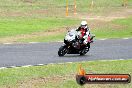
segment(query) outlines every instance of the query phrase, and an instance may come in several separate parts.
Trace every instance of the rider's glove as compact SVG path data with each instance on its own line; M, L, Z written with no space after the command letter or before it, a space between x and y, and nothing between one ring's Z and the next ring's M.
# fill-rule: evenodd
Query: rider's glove
M84 45L87 45L88 42L85 40L83 42Z

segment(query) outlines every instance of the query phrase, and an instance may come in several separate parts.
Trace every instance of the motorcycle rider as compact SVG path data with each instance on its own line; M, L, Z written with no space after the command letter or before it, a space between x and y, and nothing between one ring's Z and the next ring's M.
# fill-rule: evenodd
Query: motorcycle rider
M85 45L86 45L91 42L92 42L92 40L90 34L90 28L88 26L86 21L82 21L80 26L76 29L77 33L77 37L80 41L81 39L81 42Z

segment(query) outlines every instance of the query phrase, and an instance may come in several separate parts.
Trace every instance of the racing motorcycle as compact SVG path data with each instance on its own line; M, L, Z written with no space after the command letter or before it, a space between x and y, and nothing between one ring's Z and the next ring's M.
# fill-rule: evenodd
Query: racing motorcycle
M60 56L64 56L66 54L77 54L84 55L88 52L90 47L90 43L91 43L93 42L88 42L88 44L86 45L83 44L83 39L79 39L78 33L75 29L71 29L73 30L68 31L64 39L64 45L63 45L59 48L58 55ZM92 39L96 36L94 35L89 39L92 41L94 40Z

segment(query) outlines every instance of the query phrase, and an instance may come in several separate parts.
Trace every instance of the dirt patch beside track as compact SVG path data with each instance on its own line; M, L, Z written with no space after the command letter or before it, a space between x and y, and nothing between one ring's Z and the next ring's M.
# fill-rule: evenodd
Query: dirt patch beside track
M46 77L32 78L28 80L24 81L18 82L17 86L20 88L39 88L41 86L45 86L46 87L47 86L48 88L47 84L55 84L51 86L53 87L57 87L56 83L57 84L58 84L66 80L71 79L75 79L75 74L70 74L72 75L61 76L47 77Z

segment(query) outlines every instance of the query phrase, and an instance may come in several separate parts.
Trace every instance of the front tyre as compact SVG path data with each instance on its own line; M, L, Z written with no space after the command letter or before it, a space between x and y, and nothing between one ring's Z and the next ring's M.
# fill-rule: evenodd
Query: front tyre
M64 56L67 52L67 48L65 46L61 46L59 49L58 54L60 56Z

